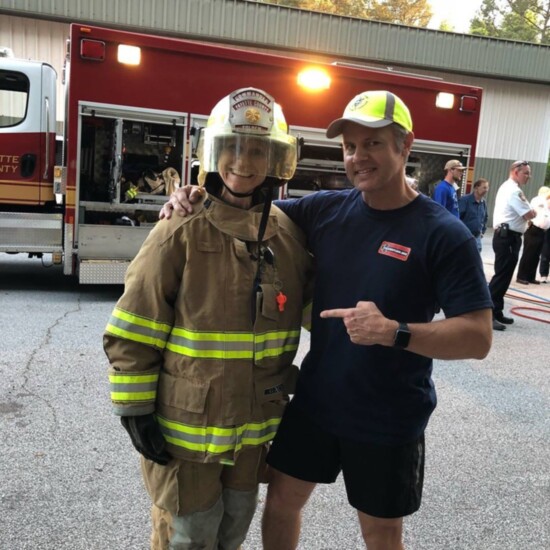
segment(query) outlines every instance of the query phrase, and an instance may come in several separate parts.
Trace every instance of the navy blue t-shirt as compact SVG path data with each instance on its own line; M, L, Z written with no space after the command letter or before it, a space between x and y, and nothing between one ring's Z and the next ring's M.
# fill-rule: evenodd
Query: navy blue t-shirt
M384 444L398 444L410 441L422 434L436 405L436 394L431 376L433 360L404 350L375 345L367 346L352 344L341 319L320 319L321 310L354 307L358 301L373 301L388 319L411 323L431 321L439 305L447 317L492 307L480 257L473 237L461 222L427 197L420 195L404 207L389 211L374 210L366 205L358 190L318 192L297 200L277 201L277 205L306 232L309 248L316 260L316 278L313 303L311 349L302 363L298 386L294 399L297 405L329 431L341 437Z

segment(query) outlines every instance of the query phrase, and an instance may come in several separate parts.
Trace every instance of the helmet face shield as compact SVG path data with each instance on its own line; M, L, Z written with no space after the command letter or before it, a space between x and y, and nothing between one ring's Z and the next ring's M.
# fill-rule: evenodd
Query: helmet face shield
M199 183L203 184L207 173L216 171L224 180L224 174L230 173L245 177L258 178L257 185L261 185L266 178L273 178L287 182L294 174L297 162L297 141L295 137L288 134L288 128L281 108L270 95L261 90L253 88L244 88L235 91L218 102L211 113L206 126L201 132L197 152L200 165Z
M197 152L201 167L201 172L216 172L222 175L229 170L244 176L254 176L261 177L260 184L268 177L284 180L292 178L296 167L297 157L297 145L295 136L285 135L283 140L274 141L268 136L260 136L245 134L236 134L220 135L207 128L202 131Z

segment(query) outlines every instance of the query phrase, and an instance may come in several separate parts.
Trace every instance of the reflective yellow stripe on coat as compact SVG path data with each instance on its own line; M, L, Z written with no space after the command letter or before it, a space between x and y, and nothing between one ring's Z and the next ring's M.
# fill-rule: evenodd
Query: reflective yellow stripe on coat
M172 444L190 451L212 454L220 454L230 451L238 452L244 445L257 446L273 439L280 423L280 418L274 418L258 423L248 423L233 427L218 427L208 426L204 427L187 425L182 423L171 421L161 416L156 416L161 428L165 439Z
M106 332L114 336L152 346L160 349L164 349L172 327L170 325L132 314L119 308L115 308L106 327Z
M137 402L155 401L159 374L143 373L110 373L109 378L111 389L111 401L124 404L134 404Z
M287 352L297 351L300 334L300 330L280 331L270 331L258 334L243 332L233 333L201 332L174 327L166 346L168 350L178 354L194 358L217 359L263 359L267 357L277 357Z

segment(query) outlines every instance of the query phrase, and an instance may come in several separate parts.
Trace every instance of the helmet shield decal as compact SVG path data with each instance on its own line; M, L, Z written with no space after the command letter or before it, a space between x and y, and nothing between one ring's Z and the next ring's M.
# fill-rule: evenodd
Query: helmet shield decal
M274 107L275 103L272 97L264 92L253 88L238 90L230 95L230 108L229 121L233 132L240 133L248 133L260 135L269 135L271 129L273 125Z

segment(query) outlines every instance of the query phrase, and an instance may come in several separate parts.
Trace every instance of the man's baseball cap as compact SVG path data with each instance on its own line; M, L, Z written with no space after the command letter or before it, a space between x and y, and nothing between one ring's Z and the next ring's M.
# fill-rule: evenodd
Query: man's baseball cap
M455 160L449 160L445 165L444 170L447 171L453 169L460 169L465 170L466 168L459 160L453 159Z
M351 100L346 107L342 118L334 120L329 126L326 132L327 138L333 138L341 134L344 126L346 122L354 122L361 125L372 128L378 128L387 126L395 122L411 133L413 126L411 116L408 108L402 100L396 95L388 91L380 90L376 91L367 91L358 95Z

